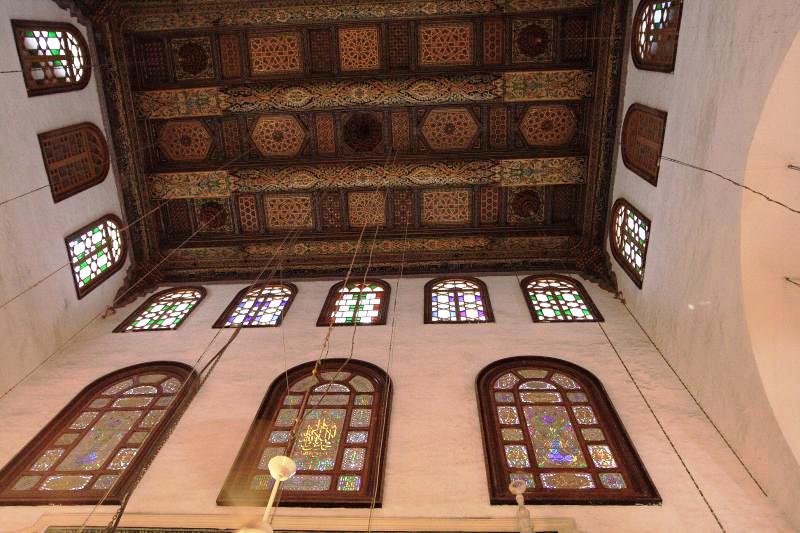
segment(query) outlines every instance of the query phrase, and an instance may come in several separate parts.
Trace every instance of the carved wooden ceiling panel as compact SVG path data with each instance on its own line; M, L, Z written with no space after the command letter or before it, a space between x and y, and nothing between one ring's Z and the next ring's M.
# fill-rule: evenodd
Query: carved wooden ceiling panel
M358 251L357 267L362 269L371 246L376 271L397 270L405 249L406 271L560 268L605 278L609 273L602 245L610 189L626 1L606 0L411 0L406 2L277 0L269 3L253 0L106 0L92 14L100 62L114 66L104 80L128 220L145 219L131 230L139 265L161 263L161 279L223 279L252 277L289 233L291 246L284 247L286 270L298 275L343 272ZM369 228L360 246L357 241L363 227Z

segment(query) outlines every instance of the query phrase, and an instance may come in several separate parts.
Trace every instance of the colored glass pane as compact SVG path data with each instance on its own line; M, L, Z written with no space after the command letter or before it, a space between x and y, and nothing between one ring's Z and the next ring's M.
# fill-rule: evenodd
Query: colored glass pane
M536 320L549 322L570 321L593 321L597 320L582 291L577 284L560 277L537 277L529 279L526 290L530 306Z
M439 282L433 285L430 289L431 316L428 318L433 322L486 322L489 318L486 313L484 302L484 297L481 287L476 283L466 280L453 279Z
M373 281L365 283L356 283L352 282L339 288L328 312L328 319L335 325L352 325L356 323L362 325L377 324L380 320L386 292L383 285Z
M619 259L624 262L624 266L639 283L643 279L650 226L646 220L626 202L617 203L616 209L613 214L613 246Z
M559 467L576 468L583 468L587 465L566 408L562 406L524 406L523 412L534 449L537 465L541 468Z
M75 35L69 31L52 31L42 28L31 28L21 33L20 47L23 57L23 63L28 69L27 73L33 85L43 87L76 84L82 80L86 73L86 60L84 51Z
M340 443L344 421L347 411L343 409L314 409L305 413L298 430L297 442L293 449L292 458L296 462L298 471L310 470L321 471L326 471L334 469Z
M176 329L203 298L203 294L200 290L192 288L183 288L157 294L147 302L142 310L122 328L118 328L118 331L130 332L143 331L171 330ZM147 382L157 383L161 379Z
M286 309L293 296L293 291L286 285L266 285L249 289L237 302L226 318L222 327L272 327L280 325Z
M86 231L67 242L70 261L76 284L80 293L103 273L116 264L122 256L122 239L120 230L116 222L110 219L105 219L96 226Z

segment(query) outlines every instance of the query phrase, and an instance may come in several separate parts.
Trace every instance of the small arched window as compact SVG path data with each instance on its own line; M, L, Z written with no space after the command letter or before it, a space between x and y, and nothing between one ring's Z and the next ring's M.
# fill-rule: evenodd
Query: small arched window
M39 142L54 202L58 202L100 183L106 178L109 168L109 156L107 144L101 130L91 123L82 123L39 134Z
M389 285L384 281L373 279L365 282L340 282L331 287L328 296L318 319L317 326L347 326L356 324L360 326L371 325L385 325L387 320L390 291Z
M298 289L293 284L266 284L247 287L238 293L214 325L215 328L232 327L276 327L280 325L292 302Z
M496 362L483 369L477 379L479 404L492 504L515 503L508 489L510 481L520 480L526 482L525 500L545 504L615 503L620 504L657 503L661 500L619 418L599 381L589 372L571 363L546 357L516 357Z
M109 214L77 231L65 239L78 298L82 298L123 266L126 255L126 244L122 234L123 223L115 216Z
M221 505L265 505L272 487L272 479L267 469L268 461L276 455L289 455L297 464L297 474L281 485L280 505L332 506L369 507L373 502L380 507L386 435L390 411L391 389L388 374L372 364L354 360L336 359L322 361L317 378L312 373L315 362L300 365L277 377L270 386L216 502ZM302 416L294 440L290 443L290 435L297 416ZM307 406L301 415L300 409L307 395Z
M623 125L621 139L621 149L623 161L626 167L653 185L657 185L666 125L667 114L668 113L638 104L632 104L627 111Z
M80 31L74 26L67 23L13 20L12 24L23 76L29 96L83 89L89 81L91 69L88 47Z
M555 275L538 275L527 277L521 281L521 286L529 307L534 322L590 322L603 321L602 317L583 286L579 281L565 276Z
M667 72L674 71L682 9L682 0L641 0L637 10L633 22L632 40L631 47L634 64L640 69Z
M440 278L429 281L425 287L425 323L493 322L494 320L488 293L486 286L481 280L474 278Z
M610 228L610 245L612 254L618 263L638 287L642 288L651 223L645 216L624 199L618 199L613 206Z
M152 296L120 324L114 331L118 333L123 332L154 331L175 330L180 326L205 296L206 292L203 287L180 287L162 291Z
M132 490L141 469L145 468L160 446L169 428L176 420L176 411L183 400L194 392L194 373L190 367L182 363L154 362L128 367L100 378L84 389L18 454L0 472L0 504L94 504L102 501L107 504L119 504L126 493Z

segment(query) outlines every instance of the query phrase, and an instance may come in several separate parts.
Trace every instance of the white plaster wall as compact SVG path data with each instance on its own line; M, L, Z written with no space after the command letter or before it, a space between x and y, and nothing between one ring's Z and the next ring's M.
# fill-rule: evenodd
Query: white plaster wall
M357 328L354 356L387 368L391 322L395 321L395 351L389 369L394 388L382 509L374 511L375 518L513 518L514 507L489 505L474 383L478 372L490 362L515 355L548 355L572 361L595 373L604 384L665 503L660 506L535 506L534 516L575 517L580 531L603 532L711 532L721 530L661 428L679 449L726 531L792 531L791 527L752 482L624 308L606 292L585 283L606 321L603 326L620 354L618 358L598 324L533 324L514 275L485 275L497 322L478 325L423 325L423 277L391 279L393 301L387 325ZM300 291L281 327L242 331L201 390L137 488L127 510L132 516L153 513L163 516L183 513L240 516L257 510L215 506L215 500L269 384L285 369L317 358L326 330L314 325L332 280L296 282ZM210 327L242 285L208 285L208 296L178 331L118 334L110 332L140 301L88 329L62 354L56 356L0 402L0 465L9 460L35 433L87 383L115 369L149 360L176 360L194 364L218 331ZM32 525L43 513L90 512L89 507L0 507L0 531L13 531ZM369 509L279 508L276 517L368 517ZM344 356L349 352L352 328L334 328L330 356ZM233 333L223 329L206 358ZM623 361L638 385L630 380Z
M93 65L92 79L84 90L28 98L24 85L10 21L16 19L71 22L83 31L83 27L50 0L1 0L0 5L0 126L0 202L19 197L0 206L0 306L39 282L36 286L0 309L0 396L12 387L110 303L124 276L124 269L78 302L68 267L58 269L69 262L63 238L106 213L121 214L114 171L110 171L104 182L57 204L53 203L37 137L38 133L85 121L92 122L104 131L97 87L97 64ZM44 189L21 196L40 187Z
M794 527L800 528L800 468L797 461L799 421L797 414L797 381L800 375L796 362L782 365L777 353L764 352L763 359L770 359L767 386L787 388L782 399L793 398L777 421L764 389L748 331L743 298L742 260L760 264L761 273L771 277L796 274L800 268L795 250L799 216L780 213L780 209L712 175L662 161L657 189L625 168L619 156L613 198L624 197L651 219L652 225L643 289L639 290L615 263L619 286L628 305L691 391L770 497L789 515ZM636 102L669 112L663 155L713 170L740 182L744 180L747 158L762 109L779 68L800 27L800 13L797 0L712 0L685 0L676 67L674 74L639 71L628 58L624 108ZM776 177L747 183L797 206L798 179L776 188L778 169L786 166L787 146L797 147L796 123L783 122L787 143L757 162L759 175ZM779 298L777 313L765 299L760 309L779 325L770 332L797 330L798 302L780 280L769 278L761 281ZM797 116L797 84L778 112ZM695 458L700 449L678 446L689 458L689 468L705 469ZM744 231L760 244L741 250L740 239ZM742 204L757 206L741 227ZM783 346L792 354L782 360L797 359L797 345ZM774 338L771 347L790 342L790 337ZM770 230L778 220L785 225L777 234ZM776 272L792 263L795 271ZM714 492L714 487L700 483L702 490ZM769 249L769 256L758 256L759 250ZM756 215L770 212L766 220ZM753 275L745 283L757 281Z

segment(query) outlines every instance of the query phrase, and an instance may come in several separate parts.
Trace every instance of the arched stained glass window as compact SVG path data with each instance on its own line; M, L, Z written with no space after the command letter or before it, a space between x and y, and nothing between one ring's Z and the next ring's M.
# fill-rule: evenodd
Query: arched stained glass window
M177 329L205 296L206 292L203 287L181 287L162 291L154 295L138 308L115 329L115 332L161 331Z
M190 367L182 363L155 362L136 365L112 373L97 380L83 390L18 454L0 472L0 504L95 504L105 496L104 504L118 504L124 495L133 488L139 470L145 467L157 450L169 427L176 419L176 410L181 401L194 391L194 373Z
M493 322L494 320L487 288L483 282L475 278L439 278L428 282L425 287L426 308L425 313L425 323L481 322Z
M12 24L24 79L29 96L83 89L89 81L91 69L88 47L80 31L72 25L66 23L13 20Z
M107 144L101 130L91 123L82 123L42 133L38 136L43 159L47 173L54 202L58 202L100 183L106 178L109 168L109 157Z
M279 505L336 506L369 507L373 500L380 506L384 448L390 410L391 390L389 378L379 367L352 359L342 368L345 359L327 359L322 362L317 378L312 373L315 362L303 364L277 377L270 386L216 502L221 505L265 505L272 487L272 480L267 468L268 460L277 455L288 455L294 459L298 469L296 475L280 486ZM294 439L290 435L306 396L308 400Z
M602 317L580 281L564 276L550 274L544 275L529 276L522 280L521 286L526 298L534 322L570 322L574 321L587 322L603 321Z
M126 247L121 230L123 223L115 215L106 215L100 219L82 228L65 239L72 270L78 298L83 297L118 270L124 263L126 255Z
M633 25L631 49L634 63L639 69L669 72L674 70L682 8L682 0L642 0L639 5L634 18Z
M388 284L380 280L371 279L364 282L350 282L346 284L342 282L336 284L331 288L317 323L317 326L329 326L332 322L333 326L364 325L381 325L386 324L389 303L390 289Z
M523 480L526 484L525 500L537 503L607 503L624 504L657 503L661 500L600 382L589 372L571 363L546 357L516 357L496 362L483 369L478 377L477 386L492 504L515 503L507 487L512 480Z
M291 304L298 289L293 284L274 284L247 287L238 293L214 325L215 328L230 327L275 327L280 325Z
M610 245L612 254L623 269L639 288L642 288L651 223L644 215L623 199L618 199L613 206L610 228Z

